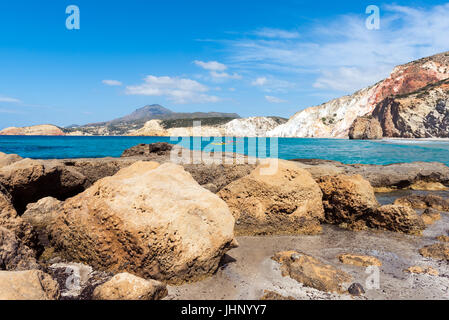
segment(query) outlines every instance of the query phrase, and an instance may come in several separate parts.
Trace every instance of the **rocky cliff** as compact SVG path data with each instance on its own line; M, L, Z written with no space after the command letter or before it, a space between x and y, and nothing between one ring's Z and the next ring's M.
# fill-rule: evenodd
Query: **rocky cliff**
M348 131L355 119L359 117L371 114L378 104L390 97L400 95L406 95L426 87L430 84L449 78L449 52L448 52L425 58L403 65L396 67L388 78L372 86L359 91L349 96L345 96L320 105L303 110L297 113L285 124L281 125L267 133L268 136L289 137L326 137L343 138L348 137Z
M449 138L449 79L446 80L435 83L410 94L400 95L385 99L376 106L373 112L373 116L379 119L384 133L384 137L417 138L430 138L434 137Z
M0 131L0 135L31 135L58 136L62 136L66 134L59 128L53 125L37 125L35 126L17 128L19 127L12 127L6 128Z
M252 117L250 118L245 118L235 119L227 123L216 125L205 125L201 126L201 131L196 131L192 126L186 127L181 127L165 128L163 120L153 120L146 122L142 128L130 132L129 135L134 136L208 136L224 136L247 137L252 137L265 136L267 131L272 130L280 124L285 122L285 119L272 117Z

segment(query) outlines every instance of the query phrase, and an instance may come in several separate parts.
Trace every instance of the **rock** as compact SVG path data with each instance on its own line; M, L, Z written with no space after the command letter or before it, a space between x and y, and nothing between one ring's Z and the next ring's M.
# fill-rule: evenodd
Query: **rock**
M441 219L441 214L437 211L433 209L429 208L424 211L424 212L421 216L421 217L426 225L431 225L435 223L437 221Z
M7 166L15 162L22 160L23 159L19 156L15 154L6 154L2 152L0 152L0 168L6 166Z
M37 270L32 270L28 271L0 271L0 300L56 300L60 297L58 284L47 274Z
M348 291L351 295L356 296L360 296L366 293L363 287L360 283L353 283L348 289Z
M342 263L352 265L364 267L373 266L382 266L382 262L378 259L374 257L370 256L361 255L353 254L342 254L338 256L338 258Z
M168 293L166 287L166 285L158 281L152 280L147 280L140 278L128 273L121 273L116 275L111 279L105 283L99 286L93 291L93 300L159 300L165 297Z
M323 202L325 213L327 223L336 224L346 223L350 229L357 229L364 225L364 223L379 205L374 193L374 191L369 182L364 179L359 175L350 176L344 175L339 175L335 176L325 176L318 179L318 183L323 193Z
M121 157L142 156L147 156L151 154L151 153L155 153L159 155L167 154L168 153L169 154L173 147L173 145L163 142L159 142L161 143L145 144L140 144L128 149L123 152Z
M425 229L425 225L423 219L411 208L407 206L395 205L386 205L376 209L370 218L368 223L369 227L379 229L415 235L421 235L423 230Z
M53 125L35 125L37 126L23 127L18 128L16 127L12 127L6 128L0 131L0 135L17 135L24 136L22 135L29 136L64 136L65 134L61 129Z
M419 252L422 256L436 259L449 261L449 244L447 243L437 243L435 244L426 246L420 249Z
M39 240L40 244L46 247L50 246L50 240L48 237L51 229L62 208L63 202L51 197L47 197L40 200L36 203L28 204L25 212L22 216L23 220L31 225L37 233Z
M416 266L412 266L408 268L403 271L407 273L422 274L427 274L435 276L439 276L439 272L431 267L424 267Z
M449 236L445 235L441 235L441 236L436 237L437 240L441 242L449 242Z
M75 195L83 191L86 178L78 172L62 165L58 162L47 162L29 159L25 159L4 167L0 168L0 182L12 197L12 203L19 214L24 212L27 204L35 202L47 196L51 196L62 200Z
M265 171L270 164L274 166L274 162L264 162L248 175L233 182L221 190L218 194L228 205L236 220L236 233L242 235L302 234L315 234L321 231L320 221L325 217L321 201L322 194L317 184L308 172L299 168L293 163L285 161L278 161L277 168L274 174L265 175Z
M65 201L49 232L53 246L70 261L85 263L98 270L107 270L115 273L127 271L143 277L177 283L198 280L215 272L223 255L236 244L233 232L234 219L225 203L217 196L199 186L187 172L180 166L168 163L161 165L157 163L140 161L119 171L116 175L99 180L91 187L84 192Z
M330 292L345 293L344 284L351 280L351 276L348 274L330 265L325 264L317 259L313 257L300 253L292 251L278 252L272 259L280 263L283 276L289 276L299 282L306 286L314 288L321 291ZM292 254L300 255L298 259L292 259Z
M58 282L61 292L61 300L91 300L94 292L95 288L104 283L112 278L112 274L93 270L90 266L79 263L64 263L60 262L49 265L48 270L49 274Z
M373 188L387 188L391 190L402 189L408 189L415 184L423 185L433 183L438 183L445 185L449 185L449 167L442 163L434 162L423 162L401 163L386 165L346 164L336 161L323 160L317 159L295 159L298 165L310 172L316 180L324 176L330 175L334 176L339 174L352 175L360 174L365 179L369 181Z
M380 121L385 137L418 138L432 138L434 137L445 138L449 137L449 80L447 79L429 85L422 89L411 93L387 98L380 102L375 108L372 114Z
M250 174L254 170L256 166L248 164L224 165L210 164L212 165L204 164L185 164L184 169L191 174L194 179L202 186L207 189L215 193L216 193L226 186L232 182Z
M40 250L38 243L37 235L30 224L26 223L21 217L19 217L11 202L11 198L5 189L2 193L2 187L0 184L0 227L2 227L13 232L14 236L18 238L19 246L27 246L31 249L36 250Z
M267 300L265 301L274 300L279 300L277 301L284 300L296 300L296 299L290 296L284 296L276 292L268 290L264 290L264 293L260 300Z
M0 226L0 270L23 270L40 269L40 268L35 258L37 254L31 249L25 245L15 236L14 232L11 231Z
M382 128L378 120L374 118L369 116L359 117L355 119L353 123L349 129L349 139L370 140L377 140L382 139L383 135Z
M435 209L439 211L449 211L449 200L436 195L429 194L425 195L413 195L400 198L396 199L395 204L402 205L406 205L411 207L414 209L425 209L430 208Z
M422 191L445 191L449 189L446 186L439 182L432 182L422 181L418 181L410 185L409 189L413 190Z

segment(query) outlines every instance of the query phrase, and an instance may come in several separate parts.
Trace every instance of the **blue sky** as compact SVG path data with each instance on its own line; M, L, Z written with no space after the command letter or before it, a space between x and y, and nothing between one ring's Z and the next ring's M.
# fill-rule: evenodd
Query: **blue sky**
M48 123L62 126L107 120L127 114L144 105L157 103L179 112L208 111L237 112L242 116L273 115L289 117L300 110L358 90L385 78L395 65L425 56L449 50L449 4L444 1L398 1L394 2L358 1L254 1L250 0L166 1L139 0L117 1L90 0L56 1L52 0L34 1L15 0L0 2L0 128ZM367 5L377 5L381 11L381 30L368 30L365 26ZM80 10L80 30L66 30L67 5L77 5Z

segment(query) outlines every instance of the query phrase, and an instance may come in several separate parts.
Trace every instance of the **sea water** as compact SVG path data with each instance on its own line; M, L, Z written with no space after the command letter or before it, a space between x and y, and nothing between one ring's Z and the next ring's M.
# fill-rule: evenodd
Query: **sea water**
M38 159L91 158L109 157L119 157L125 149L141 143L168 142L192 149L219 149L226 151L232 151L253 156L263 156L277 157L283 159L319 159L334 160L349 164L357 163L372 164L386 164L418 161L433 162L431 161L442 162L449 165L449 140L394 140L364 141L340 139L290 138L267 139L247 138L221 138L217 139L201 138L141 137L125 137L95 136L83 137L51 136L0 136L0 152L17 154L23 157Z

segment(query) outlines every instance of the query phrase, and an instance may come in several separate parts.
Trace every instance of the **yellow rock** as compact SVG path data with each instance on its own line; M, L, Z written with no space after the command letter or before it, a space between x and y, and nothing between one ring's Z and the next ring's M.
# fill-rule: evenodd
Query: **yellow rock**
M382 262L378 259L374 257L370 256L361 255L353 254L342 254L338 256L338 258L342 263L352 265L364 267L373 266L382 266Z

